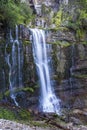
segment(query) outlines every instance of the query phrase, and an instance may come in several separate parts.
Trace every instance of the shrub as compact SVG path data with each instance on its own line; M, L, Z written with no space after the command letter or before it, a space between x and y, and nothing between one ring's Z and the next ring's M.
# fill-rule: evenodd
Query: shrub
M28 24L32 18L32 12L29 6L25 3L21 3L20 0L0 0L0 23L1 23L5 26L13 27L14 25L19 24Z

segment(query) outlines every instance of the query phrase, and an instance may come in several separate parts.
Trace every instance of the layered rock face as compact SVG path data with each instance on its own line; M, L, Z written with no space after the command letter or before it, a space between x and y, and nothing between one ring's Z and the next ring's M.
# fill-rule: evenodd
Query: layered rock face
M66 107L73 108L78 108L86 107L87 105L87 98L86 94L87 88L86 90L87 82L87 61L86 57L87 53L87 46L86 44L78 43L77 42L73 33L71 32L59 32L61 31L56 32L52 31L48 31L47 33L46 31L46 37L47 43L50 43L47 46L48 58L51 59L51 65L49 61L49 64L51 68L52 66L52 70L50 72L51 76L51 80L55 83L52 84L55 90L56 94L61 100L61 107L64 108L68 108ZM24 61L23 74L23 78L24 86L27 87L33 87L36 83L38 80L36 75L36 71L33 59L32 50L32 45L29 40L30 35L28 30L26 29L28 28L21 29L24 31L21 31L21 40L23 40L24 45ZM9 84L8 79L9 81L8 71L9 69L7 63L6 65L5 56L5 42L2 42L0 45L1 50L0 53L1 53L0 56L2 60L0 60L0 78L1 90L4 96L4 92L9 89ZM24 98L25 106L32 105L30 106L37 104L37 102L39 95L39 89L37 88L33 94L27 94L27 96L25 96L26 100L26 102ZM23 100L20 95L19 97L18 95L18 99L17 100L21 103L19 104L23 105ZM28 97L31 96L31 98Z
M31 9L32 7L35 12L37 16L35 20L35 26L41 27L44 28L50 27L51 23L51 20L55 12L57 12L62 1L60 0L54 0L56 1L52 0L33 0L33 2L29 2L33 4L31 5L30 3Z
M87 46L86 41L87 33L86 31L84 35L85 37L84 38L80 40L76 39L76 35L74 30L70 28L70 31L68 27L67 31L66 29L60 30L62 29L60 29L56 31L49 29L51 30L46 29L46 40L48 44L47 46L47 50L49 59L51 59L51 63L49 62L50 67L52 67L52 70L50 71L51 79L54 83L52 84L56 93L56 95L60 98L61 102L61 107L64 108L80 108L87 107L87 98L86 94L87 90L87 57L86 59L87 53ZM23 73L23 77L24 87L29 87L33 88L34 85L38 86L38 82L35 65L34 64L32 52L32 45L30 40L29 39L31 36L28 29L22 26L20 30L19 38L23 43L24 60ZM49 24L51 17L51 15L52 11L56 12L58 10L59 6L62 1L52 0L54 1L48 0L50 1L46 0L41 1L37 0L39 1L33 1L33 3L37 13L36 24L38 26L47 27L48 25L52 26L53 25ZM0 64L0 82L1 95L2 97L2 93L4 98L4 94L9 88L9 77L8 73L9 69L7 63L6 65L5 56L5 49L6 41L1 38L4 36L0 36ZM17 102L18 101L19 102L21 106L29 107L36 104L39 96L39 89L37 86L33 94L29 91L29 93L24 92L23 96L18 96ZM86 20L82 21L85 22L84 25L86 28ZM49 18L45 22L45 17ZM24 96L24 98L20 98L23 97ZM25 106L24 104L25 101Z
M56 75L54 76L58 86L55 87L55 90L58 96L62 99L63 107L68 107L72 108L73 107L77 108L82 107L87 107L87 103L86 102L87 98L86 96L87 88L86 90L87 82L87 59L85 58L87 54L86 53L87 45L77 44L75 44L68 47L63 47L54 45L54 56L53 54L54 59L55 73Z
M86 87L87 85L87 61L86 57L87 53L87 46L85 37L83 38L85 39L79 39L81 40L76 39L76 35L73 30L61 30L57 31L53 30L53 31L51 30L46 33L46 39L48 43L52 44L53 51L52 54L53 62L55 73L53 77L57 83L56 82L55 91L57 95L58 95L61 100L61 106L64 108L80 108L87 107L87 102L86 104L87 99L86 95L87 91ZM85 36L86 36L86 31L84 35Z
M6 79L5 74L7 70L5 70L6 65L5 60L5 47L4 40L1 44L0 42L0 87L1 91L3 91L4 93L5 89L5 84L6 86L5 77Z

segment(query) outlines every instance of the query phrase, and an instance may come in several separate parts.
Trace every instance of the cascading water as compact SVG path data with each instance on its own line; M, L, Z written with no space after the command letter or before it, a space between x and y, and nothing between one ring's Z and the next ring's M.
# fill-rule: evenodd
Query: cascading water
M58 99L57 98L54 93L53 88L52 90L51 84L49 72L48 65L47 55L46 48L45 35L43 30L35 29L31 29L31 30L33 37L33 52L34 60L36 65L38 76L40 81L41 91L41 96L40 105L42 109L43 112L55 112L59 114L60 110L60 100Z
M20 87L22 87L22 74L23 60L23 54L21 42L19 42L18 37L18 28L16 25L16 39L14 40L11 33L11 29L10 32L10 44L8 43L7 42L5 51L6 57L6 61L8 65L9 69L9 85L10 95L14 102L17 107L18 105L18 104L16 100L15 90ZM9 47L11 48L11 52L7 53L9 52L7 50L10 48Z
M71 49L71 63L70 74L71 78L70 76L70 82L71 90L72 92L74 79L72 76L73 74L73 70L75 67L75 46L76 45L72 44Z
M67 0L62 1L65 2L63 3L67 5L69 1Z
M22 74L23 60L23 49L21 52L21 43L22 45L21 40L19 43L18 36L18 26L16 26L16 41L15 39L14 43L17 43L18 48L17 46L18 50L17 49L18 53L18 59L17 57L18 61L18 81L19 85L17 86L22 87Z

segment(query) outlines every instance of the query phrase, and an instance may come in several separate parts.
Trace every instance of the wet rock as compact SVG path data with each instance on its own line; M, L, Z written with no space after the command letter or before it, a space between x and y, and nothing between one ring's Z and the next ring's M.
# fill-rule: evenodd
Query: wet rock
M73 112L73 114L78 114L87 116L87 112L77 109L76 108Z
M82 125L83 123L78 119L74 117L72 117L71 116L70 121L73 122L73 125Z
M63 41L74 42L76 41L75 37L73 32L67 31L59 31L55 32L51 31L50 32L47 37L47 41L48 43L51 42Z

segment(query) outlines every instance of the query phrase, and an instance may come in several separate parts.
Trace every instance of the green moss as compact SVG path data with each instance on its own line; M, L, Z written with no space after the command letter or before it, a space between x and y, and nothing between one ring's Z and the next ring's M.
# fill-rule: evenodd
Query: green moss
M27 121L31 119L31 116L30 112L24 109L20 109L20 111L18 113L18 118L22 120L27 120Z
M41 29L46 31L50 29L45 28L41 26L39 26L38 29Z
M76 37L79 41L84 40L85 32L84 30L79 28L79 29L76 30Z
M32 11L29 6L30 5L28 5L24 2L22 3L21 1L19 2L11 0L5 0L7 1L0 0L0 19L2 23L4 26L4 27L9 26L9 27L13 27L17 24L26 24L24 25L30 24L28 23L32 20L33 14L32 16Z
M10 95L10 91L8 89L4 94L5 96L9 96Z
M14 89L14 93L21 92L19 91L31 92L33 93L35 88L29 87L25 87L21 88L16 88ZM10 94L10 90L7 90L4 94L5 96L9 96Z
M3 97L3 94L1 92L0 95L0 101Z
M42 4L42 9L41 7L42 11L42 14L45 15L50 14L51 10L52 9L44 4Z
M23 43L25 45L31 44L32 43L28 40L24 40Z
M81 3L78 2L76 7L75 3L73 3L73 4L75 8L73 10L73 6L69 4L68 3L68 8L66 8L65 4L62 8L62 10L60 7L60 9L54 17L53 20L54 18L54 22L56 26L56 27L60 27L61 26L66 27L66 29L67 29L74 32L75 36L77 41L83 41L85 38L86 31L86 27L85 27L87 24L86 25L87 17L87 8L84 8L84 5L87 5L87 1L85 1ZM85 24L84 26L84 22L85 20ZM58 13L58 17L57 15ZM85 4L82 4L83 3Z
M41 120L42 118L39 120L41 121L36 121L33 119L33 115L31 115L31 114L28 110L14 107L15 108L11 107L5 108L4 107L0 107L0 118L3 119L11 120L12 122L12 120L20 123L24 123L31 126L36 126L44 128L48 128L47 127L51 128L54 126L49 123L51 122L48 122L48 118L43 117L43 120ZM52 120L53 118L54 122L56 122L61 125L66 126L65 122L63 121L63 117L57 116L59 115L54 114ZM47 120L47 124L46 122Z
M44 121L32 121L30 122L31 126L35 126L39 127L46 128L50 126L49 124L44 123Z
M11 53L12 47L11 43L10 45L9 43L7 47L6 46L6 51L8 54Z
M22 89L23 91L34 92L34 88L28 87L26 87Z
M0 44L5 44L6 40L5 42L5 39L0 39Z
M61 45L63 47L67 47L71 45L69 42L62 42Z
M71 45L71 43L64 41L58 41L54 42L48 42L48 44L54 44L58 45L62 47L67 47Z
M0 118L12 120L15 120L15 115L12 111L2 108L0 108Z
M67 31L70 30L66 27L63 27L61 26L57 29L60 31Z
M29 122L32 118L30 112L25 109L11 108L10 109L8 108L0 107L0 118L3 119L11 120L23 123L25 123Z
M83 79L87 79L87 74L83 74L79 75L80 74L76 75L77 74L73 75L73 77Z
M62 21L62 13L63 13L61 9L54 15L54 16L52 20L52 22L57 26L55 27L59 27L61 25Z
M58 31L58 28L56 27L54 28L50 28L46 29L49 31L56 32Z
M66 27L58 26L60 27L51 28L45 29L53 32L62 31L66 31L70 30Z
M70 21L68 21L66 25L67 28L77 31L75 30L78 30L78 28L77 24Z
M81 44L87 45L87 41L83 41L85 42L81 42Z

